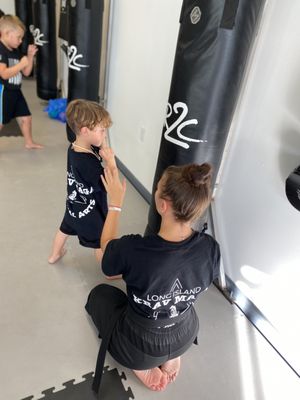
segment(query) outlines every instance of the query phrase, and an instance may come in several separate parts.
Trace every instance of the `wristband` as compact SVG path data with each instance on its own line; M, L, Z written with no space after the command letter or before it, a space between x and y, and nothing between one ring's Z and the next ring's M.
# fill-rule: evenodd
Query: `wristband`
M114 211L121 212L122 210L122 208L120 207L114 206L112 205L108 207L109 212L110 211Z

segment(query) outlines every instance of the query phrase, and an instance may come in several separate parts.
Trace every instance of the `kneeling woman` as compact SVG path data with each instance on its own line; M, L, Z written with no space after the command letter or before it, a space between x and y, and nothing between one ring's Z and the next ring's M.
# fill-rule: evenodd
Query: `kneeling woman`
M99 353L93 389L98 390L101 377L106 349L122 365L133 370L137 377L151 390L163 390L169 382L173 382L178 374L180 367L180 357L196 340L199 327L198 319L193 305L198 295L206 289L219 274L220 253L218 244L211 236L192 230L191 223L199 218L208 206L211 199L211 168L209 164L190 164L183 166L171 166L166 169L158 183L155 195L156 210L162 218L159 233L143 237L139 235L127 235L118 239L118 224L125 193L125 182L121 183L117 169L113 171L105 170L105 175L102 179L108 193L111 204L101 237L101 247L104 253L102 263L103 271L109 278L121 274L126 284L127 294L115 287L101 283L90 292L86 308L98 329L102 342Z

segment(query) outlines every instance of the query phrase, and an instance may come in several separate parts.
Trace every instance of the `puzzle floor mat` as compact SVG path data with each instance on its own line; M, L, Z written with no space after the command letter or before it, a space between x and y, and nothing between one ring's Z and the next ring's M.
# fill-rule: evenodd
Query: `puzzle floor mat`
M92 389L93 376L93 372L83 375L84 381L74 384L75 380L73 379L62 384L66 388L55 392L55 387L54 387L41 391L42 397L35 398L34 396L28 396L20 400L95 400L99 399L104 400L127 400L135 398L130 387L126 391L123 385L122 381L127 379L123 371L120 375L116 367L110 370L108 366L104 366L103 375L99 392L98 394L94 393Z

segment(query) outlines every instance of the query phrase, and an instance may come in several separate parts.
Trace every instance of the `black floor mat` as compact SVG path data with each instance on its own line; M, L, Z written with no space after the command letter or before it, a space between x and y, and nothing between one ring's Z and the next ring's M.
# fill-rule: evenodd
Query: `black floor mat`
M97 399L106 400L126 400L135 399L130 387L126 391L121 381L127 379L123 371L120 376L116 368L109 370L107 366L104 367L103 376L99 393L97 395L92 391L93 373L89 373L83 376L84 380L85 381L75 384L73 379L63 384L65 389L55 392L55 387L42 391L43 397L37 399L40 400L99 400ZM32 400L34 396L29 396L21 400Z
M12 119L8 124L4 125L1 131L0 132L0 137L7 136L5 137L14 136L22 136L22 134L16 119Z

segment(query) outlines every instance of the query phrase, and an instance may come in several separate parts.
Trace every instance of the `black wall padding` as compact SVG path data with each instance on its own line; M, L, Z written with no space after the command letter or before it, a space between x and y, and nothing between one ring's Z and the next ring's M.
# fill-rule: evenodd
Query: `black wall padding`
M77 2L72 7L72 2L68 2L68 50L69 68L68 91L68 102L74 99L81 98L99 102L99 85L100 63L102 36L102 28L104 4L104 0L83 0ZM75 140L75 135L68 126L67 131L68 140L72 142Z
M166 167L170 165L180 165L193 162L199 163L210 162L214 168L214 180L217 173L240 89L250 48L254 38L259 19L265 0L184 0L180 18L180 25L167 110L166 124L163 129L162 136L153 186L153 192L146 233L157 232L159 228L160 218L155 209L154 198L157 183Z
M38 46L38 51L36 57L36 70L37 92L38 97L45 100L53 99L57 97L57 70L56 35L56 16L55 1L51 0L33 0L33 27L32 32L35 44Z
M21 20L24 24L26 28L26 31L24 35L23 40L19 48L23 54L27 54L27 49L29 44L33 44L33 39L32 35L30 31L30 24L31 26L33 22L32 7L32 0L15 0L15 8L16 14Z
M292 171L286 180L285 189L286 195L290 203L299 211L300 211L300 166L299 166L293 171Z

